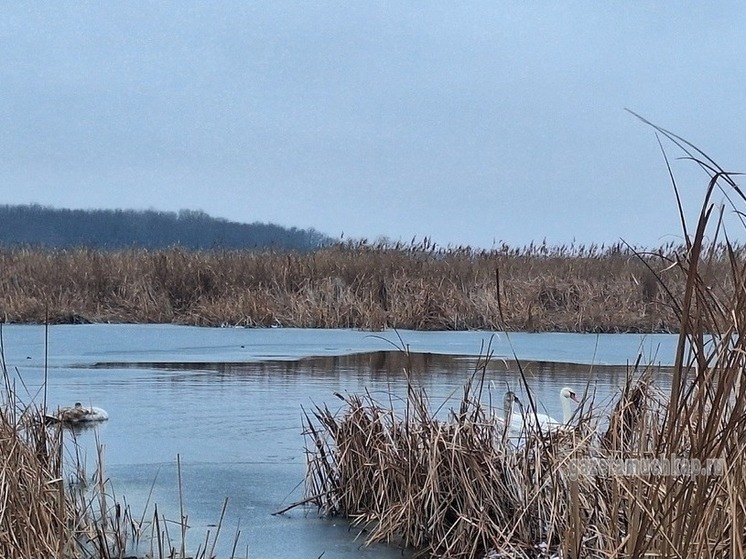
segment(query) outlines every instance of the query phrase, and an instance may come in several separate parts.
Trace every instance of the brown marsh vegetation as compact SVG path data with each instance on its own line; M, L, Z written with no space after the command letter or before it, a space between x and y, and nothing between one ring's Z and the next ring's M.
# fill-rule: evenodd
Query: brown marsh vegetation
M743 211L746 199L731 177L696 148L664 130L657 129L711 174L695 231L685 230L686 244L672 256L671 276L678 276L675 289L665 280L661 285L680 332L671 386L664 391L655 385L655 370L640 361L629 369L629 380L606 409L595 402L592 390L587 390L583 404L566 428L550 432L529 429L516 444L496 420L502 413L484 405L486 365L477 366L461 398L447 418L435 416L424 393L412 385L404 406L375 400L370 395L345 397L338 412L321 405L307 414L308 458L307 499L325 515L346 517L365 532L366 541L396 541L430 556L458 558L490 557L635 558L746 558L746 381L746 259L725 240L722 250L706 246L703 239L721 235L719 220L713 218L712 192L720 188L730 196L735 211ZM728 265L722 272L736 288L725 292L710 288L711 263L717 261ZM530 387L524 376L523 389L530 394ZM528 413L537 413L534 401Z
M637 253L621 244L610 247L550 247L542 245L479 251L466 248L440 249L425 242L408 245L343 244L309 253L229 251L190 252L182 249L125 251L0 249L0 320L13 323L74 322L171 323L210 326L289 327L448 330L466 329L599 332L668 332L680 328L669 296L682 297L686 283L676 262L686 247L670 245L649 253ZM722 246L711 252L699 275L708 287L728 298L733 291L732 275L728 274L728 251ZM664 280L668 294L660 287L658 279Z
M153 559L209 559L215 557L214 550L221 531L222 515L213 535L209 531L195 553L188 553L185 546L188 518L185 514L180 491L181 522L174 522L160 514L156 504L150 514L133 515L129 507L114 498L111 485L105 474L102 447L98 445L93 472L89 474L76 444L65 433L62 423L47 424L45 406L22 402L5 364L2 349L2 332L0 328L0 373L5 383L0 389L0 455L2 462L0 473L0 556L4 559L135 559L147 557Z

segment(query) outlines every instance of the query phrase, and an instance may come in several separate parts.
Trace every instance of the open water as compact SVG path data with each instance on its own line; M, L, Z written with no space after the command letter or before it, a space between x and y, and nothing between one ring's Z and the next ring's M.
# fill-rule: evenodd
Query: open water
M188 519L188 548L196 550L209 530L213 534L226 496L227 510L216 552L219 558L230 558L234 537L239 533L238 556L257 558L298 557L351 558L355 557L390 558L403 556L400 548L384 545L364 547L360 536L343 521L319 519L313 509L296 508L280 516L272 513L302 498L305 469L304 411L325 404L336 410L342 402L333 395L367 391L384 403L400 401L406 390L405 367L414 381L425 388L433 405L446 414L451 404L455 407L463 384L475 370L480 357L490 356L485 397L500 403L506 387L521 392L516 358L520 361L532 390L546 413L561 418L558 391L569 384L579 393L591 390L600 404L610 399L639 355L644 363L659 365L662 383L674 356L676 337L668 335L511 334L484 332L418 332L408 331L373 333L350 330L196 328L167 325L98 325L50 326L5 325L2 329L3 354L17 391L24 401L46 402L49 410L79 402L107 409L111 419L95 427L74 434L74 441L92 463L97 440L103 445L106 473L117 498L125 500L136 517L152 517L153 503L166 518L179 519L177 455L181 463L182 493ZM173 526L172 539L178 541L178 530Z

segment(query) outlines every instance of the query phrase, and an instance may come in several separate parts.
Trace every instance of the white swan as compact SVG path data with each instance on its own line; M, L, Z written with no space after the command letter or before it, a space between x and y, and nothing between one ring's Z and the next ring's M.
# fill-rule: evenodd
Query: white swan
M80 402L76 402L73 407L65 407L58 409L56 415L51 416L47 416L47 419L56 422L70 424L74 424L105 421L109 419L109 415L104 409L96 407L83 407Z
M567 425L571 419L574 413L574 409L570 402L571 400L580 403L573 389L569 387L565 387L560 390L560 401L563 413L563 421L560 422L548 415L539 413L535 414L535 419L533 413L529 411L527 414L532 420L536 419L543 430L556 428L555 427Z
M579 401L574 390L568 387L565 387L560 390L560 400L563 412L563 422L560 422L548 415L539 413L534 414L531 410L524 410L522 403L512 391L506 392L504 399L504 418L497 418L497 421L503 425L507 425L509 430L513 432L522 432L525 426L543 431L552 430L563 427L568 424L574 413L570 400L577 402ZM517 405L519 412L514 411L514 405Z

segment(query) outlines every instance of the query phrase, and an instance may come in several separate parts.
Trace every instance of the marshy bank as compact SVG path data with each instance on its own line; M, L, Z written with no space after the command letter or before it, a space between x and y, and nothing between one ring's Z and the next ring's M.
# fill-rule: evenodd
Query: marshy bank
M441 330L565 331L570 332L674 332L680 327L670 300L683 294L687 280L675 264L686 252L686 247L669 245L650 252L636 252L622 244L609 247L534 245L518 249L505 246L494 250L442 249L425 242L408 245L342 244L313 252L189 251L177 249L153 251L137 249L123 251L15 249L0 249L0 320L10 323L77 323L85 322L158 323L210 326L285 327ZM704 287L728 298L733 291L733 277L728 272L728 252L722 247L711 250L700 271Z

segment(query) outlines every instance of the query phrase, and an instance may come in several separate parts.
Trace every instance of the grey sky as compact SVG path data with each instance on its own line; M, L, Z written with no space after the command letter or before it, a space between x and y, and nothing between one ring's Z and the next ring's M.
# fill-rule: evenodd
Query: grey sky
M624 110L625 106L692 141L728 169L746 171L743 143L746 72L746 10L739 2L699 3L637 2L177 2L6 3L0 25L0 203L30 203L73 208L197 209L233 220L315 228L332 236L404 239L428 236L441 245L492 246L496 240L520 245L546 238L551 244L625 241L655 247L680 235L673 194L653 132ZM696 211L707 180L687 163L675 163L687 206Z

